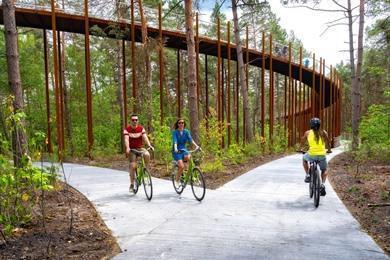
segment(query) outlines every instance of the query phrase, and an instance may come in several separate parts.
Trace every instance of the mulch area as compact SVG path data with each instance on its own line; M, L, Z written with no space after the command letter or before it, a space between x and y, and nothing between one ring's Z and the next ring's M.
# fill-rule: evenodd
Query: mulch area
M33 221L28 225L14 229L11 237L8 237L6 243L0 239L0 259L108 259L120 252L120 249L108 228L100 217L91 203L80 193L70 187L64 189L65 185L62 185L57 189L45 195L43 212L39 206L34 209L34 213ZM73 218L72 225L70 225L72 214ZM71 215L71 207L73 211Z
M357 219L364 231L371 235L387 254L390 254L390 162L386 163L371 161L360 165L355 161L350 153L343 153L334 158L330 163L330 167L329 178L332 185L340 198L349 210L353 216Z

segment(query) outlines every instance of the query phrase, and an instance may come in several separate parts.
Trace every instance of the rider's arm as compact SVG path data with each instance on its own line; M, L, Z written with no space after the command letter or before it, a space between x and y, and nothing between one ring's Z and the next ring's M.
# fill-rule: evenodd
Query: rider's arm
M329 138L327 133L324 129L323 131L323 135L325 139L325 145L328 152L331 152L331 146Z
M195 148L196 149L198 149L199 146L196 144L191 135L190 131L187 130L187 137L189 141Z
M307 137L309 133L309 131L304 132L306 133L301 137L300 147L299 148L302 152L304 149L305 145L307 141Z
M175 129L172 133L172 139L174 152L178 153L176 152L178 152L177 141L176 131Z
M127 130L125 129L124 128L123 132L125 144L126 149L126 153L129 153L129 135Z
M148 147L152 147L150 142L146 133L143 133L142 137L145 144L146 143Z

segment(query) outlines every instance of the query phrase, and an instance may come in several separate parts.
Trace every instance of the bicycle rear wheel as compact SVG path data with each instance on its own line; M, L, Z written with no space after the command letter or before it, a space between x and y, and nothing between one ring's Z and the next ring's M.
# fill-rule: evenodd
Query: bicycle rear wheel
M313 175L314 177L313 171L314 173L313 167L310 167L309 172L310 176L309 189L309 194L311 199L313 197L314 189L314 180Z
M144 188L145 194L148 200L151 200L153 195L153 188L151 176L148 170L145 167L142 181Z
M176 165L174 166L173 166L171 174L171 178L173 185L174 188L177 194L181 194L183 192L184 188L180 183L177 186L175 180L176 180L178 172L178 166Z
M314 206L317 207L319 206L320 196L321 183L320 176L318 170L318 169L315 170L314 181Z
M206 187L203 175L199 168L194 168L192 172L190 181L193 194L195 198L199 201L200 201L204 198L206 190Z

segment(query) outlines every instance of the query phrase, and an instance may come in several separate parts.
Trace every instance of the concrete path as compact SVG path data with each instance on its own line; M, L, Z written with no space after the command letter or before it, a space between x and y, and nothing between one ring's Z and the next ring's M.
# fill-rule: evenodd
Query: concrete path
M128 173L120 171L65 163L65 171L69 183L88 197L94 204L109 228L117 239L122 251L115 259L351 259L389 259L368 235L362 231L357 222L347 210L327 182L327 197L321 197L319 208L315 209L308 193L308 185L303 182L304 175L301 164L301 155L297 154L268 163L247 173L216 190L207 190L205 199L200 203L195 200L188 186L181 196L176 194L170 181L153 178L154 195L152 201L147 201L142 188L137 195L130 195L128 191ZM340 152L336 150L329 158Z

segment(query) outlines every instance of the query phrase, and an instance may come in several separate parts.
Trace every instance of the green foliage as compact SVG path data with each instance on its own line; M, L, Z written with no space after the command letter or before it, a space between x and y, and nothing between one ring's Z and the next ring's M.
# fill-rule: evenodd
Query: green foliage
M389 160L390 156L390 127L389 107L382 105L373 105L369 107L367 115L363 117L359 127L362 144L359 152L361 157L367 158L375 158L381 160Z
M237 144L231 144L222 154L222 159L230 162L234 164L238 164L242 163L245 159L244 149L239 145Z
M160 121L154 120L152 122L152 126L154 130L151 134L150 132L149 135L150 140L154 146L155 150L154 154L156 159L163 161L167 166L173 159L172 156L172 133L170 128L166 125L160 125Z
M222 161L220 158L216 157L215 159L206 161L207 162L202 163L201 167L204 172L207 173L212 173L210 174L223 170L224 168Z
M222 139L222 133L224 133L224 126L219 126L218 120L214 117L210 117L207 119L205 119L201 121L200 128L200 141L202 148L206 153L211 155L212 156L220 156L222 151L220 149L220 143ZM206 127L207 122L208 124L208 130Z
M56 177L54 173L33 166L29 163L25 164L23 168L16 168L11 165L8 159L1 155L0 156L0 224L5 227L6 233L8 233L16 226L27 223L31 220L32 212L33 207L37 204L41 191L48 191L53 189L53 184Z

